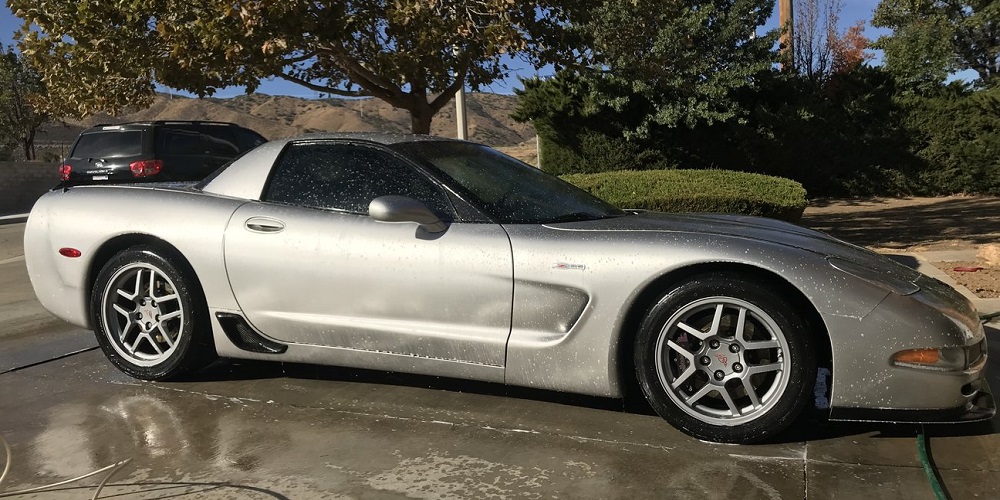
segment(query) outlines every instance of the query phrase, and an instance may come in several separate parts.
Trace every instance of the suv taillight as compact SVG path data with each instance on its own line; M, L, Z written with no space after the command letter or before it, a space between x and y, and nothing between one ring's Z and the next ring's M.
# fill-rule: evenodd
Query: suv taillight
M70 175L72 171L72 166L68 164L64 164L59 167L59 173L61 181L67 181L70 179Z
M163 164L163 160L143 160L130 163L130 169L134 176L135 177L145 177L157 174L161 171Z

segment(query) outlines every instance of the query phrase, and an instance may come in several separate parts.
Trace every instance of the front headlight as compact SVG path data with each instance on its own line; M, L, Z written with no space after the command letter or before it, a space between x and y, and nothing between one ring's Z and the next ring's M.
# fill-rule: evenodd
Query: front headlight
M900 295L910 295L920 291L919 286L904 276L900 276L890 272L880 272L865 266L838 258L829 256L828 260L832 267L860 279L879 287L887 291Z

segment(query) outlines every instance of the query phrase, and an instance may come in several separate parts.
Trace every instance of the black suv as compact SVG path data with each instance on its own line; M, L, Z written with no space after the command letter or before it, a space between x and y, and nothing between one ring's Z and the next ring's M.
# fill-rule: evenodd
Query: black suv
M174 181L200 180L230 160L266 141L260 134L232 123L195 121L151 121L96 126L82 132L75 142L68 157L60 168L60 179L73 184L101 182Z

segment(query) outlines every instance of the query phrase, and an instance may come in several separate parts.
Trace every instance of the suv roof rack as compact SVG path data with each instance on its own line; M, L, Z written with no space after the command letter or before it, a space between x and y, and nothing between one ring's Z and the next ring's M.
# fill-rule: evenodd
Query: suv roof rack
M235 123L218 121L204 120L142 120L144 121L139 121L116 123L100 123L93 125L87 128L95 128L111 126L144 125L167 125L176 124L199 125L207 125L224 126L239 127L239 125Z
M184 124L207 125L236 126L238 126L237 124L229 122L215 121L191 120L157 120L148 122L149 123L160 125L167 124Z

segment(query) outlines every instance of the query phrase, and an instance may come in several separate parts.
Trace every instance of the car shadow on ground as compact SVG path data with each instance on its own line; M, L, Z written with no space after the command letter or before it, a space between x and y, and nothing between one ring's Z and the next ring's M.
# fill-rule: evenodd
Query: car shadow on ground
M189 378L192 381L217 381L267 379L284 377L298 379L357 383L419 388L533 400L613 411L625 411L625 404L621 399L604 398L536 389L508 386L502 384L451 378L331 366L240 360L221 360ZM653 411L646 405L645 413L653 415ZM644 413L640 407L636 413Z
M176 481L172 482L152 481L112 481L101 485L102 491L101 498L140 496L151 498L165 499L179 497L198 498L210 494L223 496L227 498L243 498L250 496L269 498L277 500L290 500L288 496L266 488L222 482ZM46 488L41 495L63 493L75 495L79 498L89 498L96 488L92 485L84 486L64 486L56 488ZM22 496L9 493L0 493L0 498L11 496Z
M606 398L458 379L329 366L238 360L224 360L215 363L189 379L200 381L246 380L283 378L398 386L513 398L645 416L657 415L640 394L631 394L623 399ZM924 426L912 424L853 422L833 422L826 419L824 411L810 407L785 431L761 444L782 444L815 441L858 435L868 435L872 438L914 437L921 433L934 437L979 436L1000 433L1000 416L986 422L953 424L936 424ZM998 339L990 347L990 358L1000 361L1000 331L988 327L990 337ZM987 372L991 387L1000 387L1000 366Z
M972 244L986 244L995 243L1000 235L1000 201L990 198L950 198L928 204L843 212L806 213L799 224L827 233L856 245L895 248L904 248L917 245L925 245L947 240L964 240Z

